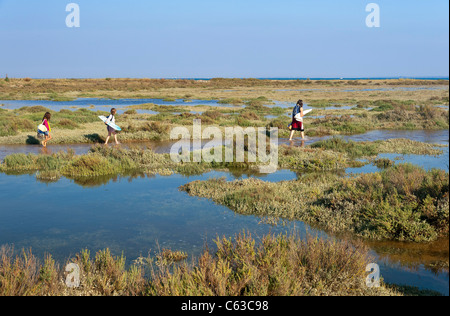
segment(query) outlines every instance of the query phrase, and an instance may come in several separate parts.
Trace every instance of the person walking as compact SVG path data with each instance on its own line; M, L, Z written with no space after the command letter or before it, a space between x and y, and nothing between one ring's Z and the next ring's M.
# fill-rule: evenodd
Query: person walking
M111 110L110 114L108 117L105 123L107 126L108 135L106 139L105 145L107 145L112 135L114 138L116 145L120 145L119 144L117 137L117 131L113 128L106 124L111 123L115 124L115 119L116 109L114 108L112 109Z
M292 141L296 130L301 132L302 141L303 140L305 139L304 125L303 122L304 113L303 106L303 100L299 100L293 110L292 119L292 123L288 126L291 131L289 141Z
M51 117L51 113L47 112L46 112L43 118L42 123L38 128L38 135L39 137L43 137L45 139L42 141L42 145L45 149L47 147L47 143L52 139L51 133L50 135L51 129L50 123Z

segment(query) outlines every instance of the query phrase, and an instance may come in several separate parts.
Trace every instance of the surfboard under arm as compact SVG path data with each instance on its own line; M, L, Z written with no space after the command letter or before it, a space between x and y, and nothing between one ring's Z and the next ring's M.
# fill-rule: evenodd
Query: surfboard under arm
M107 119L107 117L103 116L99 116L100 119L109 126L118 131L121 131L121 128L115 124L111 123L112 122L106 123Z

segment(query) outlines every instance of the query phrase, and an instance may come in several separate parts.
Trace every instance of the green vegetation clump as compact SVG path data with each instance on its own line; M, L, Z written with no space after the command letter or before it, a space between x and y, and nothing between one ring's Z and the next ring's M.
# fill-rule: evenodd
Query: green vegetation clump
M268 105L275 104L264 96L259 96L261 97L249 99L245 104L246 104L246 108L252 109L256 109L265 106L263 105Z
M353 230L359 235L373 239L386 239L421 242L435 240L439 237L448 236L449 228L449 184L448 173L441 170L433 170L427 172L420 168L409 164L400 164L387 169L379 173L362 175L352 179L341 180L325 194L321 203L337 214L353 212L353 220L356 225Z
M50 112L50 109L47 108L42 106L27 106L25 107L21 107L16 111L22 114L29 113L42 113L42 117L46 112Z
M152 140L160 140L169 138L170 130L170 126L162 123L158 121L145 121L147 122L134 123L130 123L122 129L124 133L131 134L137 134L140 132L147 132L147 139Z
M247 109L248 108L258 108L268 104L272 104L274 103L267 98L263 96L259 96L261 97L246 99L232 98L222 99L218 101L219 104L223 104L240 105L245 105Z
M376 116L377 120L385 124L388 122L394 122L397 124L403 124L406 130L410 126L415 129L419 128L426 129L441 129L448 128L449 124L449 112L443 109L429 105L421 105L421 106L408 109L397 107L388 111L384 111Z
M94 153L89 154L76 157L61 169L62 174L66 175L70 177L89 177L106 175L111 174L116 174L128 170L132 169L136 167L133 162L125 157L121 158L108 158L98 154Z
M432 241L440 237L448 236L449 196L449 186L448 173L441 170L424 171L423 169L406 164L392 167L378 173L361 175L348 178L342 178L335 174L313 174L305 175L298 180L270 183L254 179L250 179L227 182L223 179L211 179L207 181L197 181L184 185L181 189L194 196L209 198L218 203L224 205L241 214L302 221L334 233L349 233L369 239L412 241L419 242Z
M99 121L98 116L103 115L107 115L109 112L101 111L93 111L88 109L82 108L75 111L66 110L64 109L60 110L60 112L56 112L52 114L52 121L56 126L63 127L64 125L68 126L82 124L97 122ZM69 121L72 123L67 123Z
M7 136L17 135L21 131L37 131L37 124L29 119L25 118L13 117L6 117L2 115L0 118L0 137Z
M293 236L265 236L259 244L248 234L240 234L233 239L224 238L216 240L217 252L213 254L206 252L199 258L195 266L182 265L170 270L166 268L153 275L151 294L161 296L317 296L336 295L340 296L353 295L382 295L385 289L371 290L364 284L365 274L365 267L369 259L365 249L358 247L354 247L343 242L332 242L311 238L305 241ZM394 295L394 291L389 294Z
M365 157L370 156L374 156L378 154L376 144L372 143L355 142L351 140L346 141L339 137L334 137L327 140L317 142L311 145L312 148L319 148L331 150L336 152L347 153L350 157L355 158Z
M382 153L418 154L419 155L439 155L443 153L442 150L435 148L438 147L442 147L442 145L430 144L407 139L390 139L381 141L367 142L357 142L350 140L345 140L340 137L333 137L326 140L317 142L311 145L311 148L319 148L340 153L345 153L353 159L367 157L372 157Z
M343 170L351 165L351 160L347 154L331 150L327 150L312 148L305 148L291 147L284 145L279 147L278 163L280 168L302 171L309 171L307 172L316 171L328 171Z
M218 101L219 104L234 105L243 105L244 103L244 101L240 99L234 98L229 98L227 99L223 99Z

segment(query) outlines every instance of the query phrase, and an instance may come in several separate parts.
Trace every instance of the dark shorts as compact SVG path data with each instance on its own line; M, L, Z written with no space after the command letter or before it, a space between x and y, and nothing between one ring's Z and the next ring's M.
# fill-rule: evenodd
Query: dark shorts
M107 126L107 129L108 133L115 134L117 133L117 131L111 127L109 126Z
M292 123L292 130L297 131L299 131L304 132L304 128L303 123L295 120Z

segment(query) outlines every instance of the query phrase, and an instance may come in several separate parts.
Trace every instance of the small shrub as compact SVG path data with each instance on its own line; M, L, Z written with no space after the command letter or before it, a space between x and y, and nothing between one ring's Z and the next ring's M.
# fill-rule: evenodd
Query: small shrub
M257 121L255 120L260 120L260 117L255 113L251 111L245 111L241 113L240 117L244 118L242 119Z
M75 122L73 120L67 119L61 119L60 121L55 124L57 128L70 129L75 129L79 127L79 125Z

